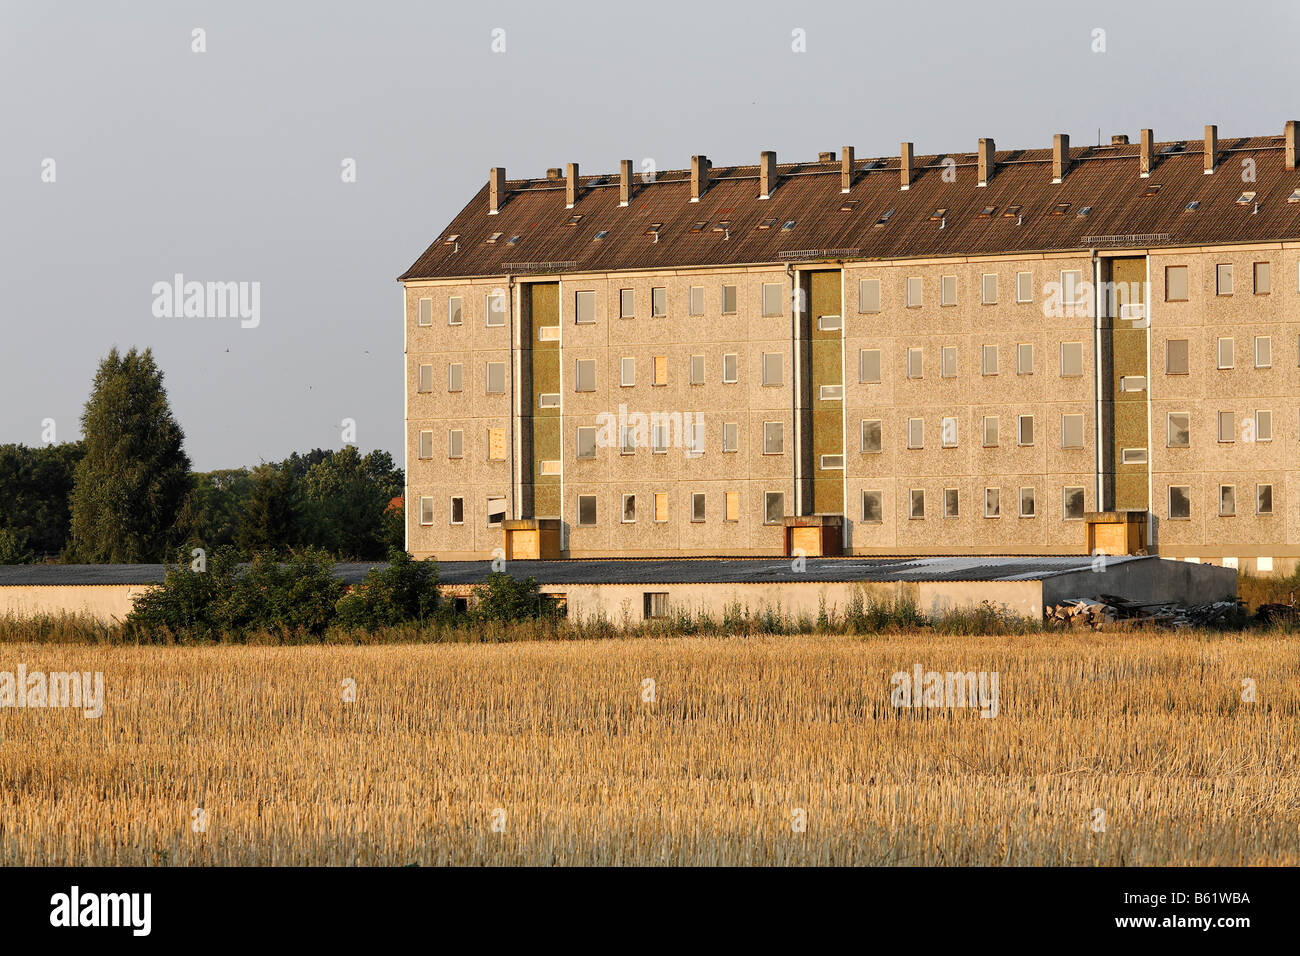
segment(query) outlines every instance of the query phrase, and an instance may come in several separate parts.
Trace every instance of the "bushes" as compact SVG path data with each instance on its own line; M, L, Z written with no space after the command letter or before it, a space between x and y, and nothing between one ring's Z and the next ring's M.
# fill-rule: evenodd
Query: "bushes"
M484 621L506 622L556 617L558 610L555 600L548 595L542 594L535 579L531 577L523 580L517 579L505 572L492 572L484 581L474 587L473 592L476 602L472 614L477 620Z
M437 567L433 561L416 561L404 550L394 549L390 551L388 568L371 570L362 585L339 599L336 606L336 622L340 627L370 629L412 622L425 622L433 618L440 608Z

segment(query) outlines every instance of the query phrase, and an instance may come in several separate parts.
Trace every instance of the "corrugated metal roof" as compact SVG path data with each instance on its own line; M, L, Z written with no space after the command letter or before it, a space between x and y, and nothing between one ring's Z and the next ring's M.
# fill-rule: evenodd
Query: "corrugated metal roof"
M513 180L498 215L489 215L486 184L400 279L778 263L798 259L879 259L1043 252L1160 245L1201 245L1300 239L1300 205L1286 200L1300 185L1300 172L1285 170L1282 136L1219 139L1217 172L1203 175L1203 142L1186 141L1184 151L1164 156L1156 143L1151 178L1139 178L1138 144L1071 148L1071 167L1061 184L1053 185L1051 149L997 151L996 171L985 188L977 187L976 156L966 153L915 158L912 188L900 190L899 157L857 160L851 193L841 193L840 163L781 164L779 183L768 200L759 200L758 166L713 168L710 186L698 203L690 203L690 171L663 171L649 184L636 177L630 205L620 209L618 176L582 177L575 208L566 210L564 181ZM1253 190L1260 209L1236 201L1244 190ZM945 159L954 160L954 182L944 181ZM1243 159L1253 166L1254 182L1243 182ZM1070 203L1064 215L1052 215L1056 203ZM646 229L662 222L657 242ZM889 210L895 211L884 226L874 225ZM930 217L944 208L943 226ZM695 233L691 227L702 220L708 226ZM979 215L989 205L996 211L989 217ZM858 201L845 211L845 199ZM1006 215L1017 204L1020 215ZM714 230L725 219L729 229Z
M919 581L1012 581L1039 580L1060 574L1091 569L1093 557L1081 556L959 556L904 558L808 558L803 570L795 572L790 559L762 558L588 559L549 561L512 561L506 568L516 578L534 577L542 585L591 584L794 583ZM161 565L0 565L0 586L99 585L133 585L161 583L166 569ZM491 572L490 561L445 561L438 564L439 582L451 585L476 584ZM351 585L360 582L371 568L384 568L384 563L347 563L334 566L335 576ZM1108 567L1134 561L1153 560L1157 557L1108 557Z

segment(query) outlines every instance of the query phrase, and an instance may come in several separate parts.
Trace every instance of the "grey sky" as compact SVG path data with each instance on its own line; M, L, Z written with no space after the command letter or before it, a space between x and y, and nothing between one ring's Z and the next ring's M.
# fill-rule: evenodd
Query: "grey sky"
M243 466L317 446L338 447L341 420L356 419L360 449L384 448L401 457L402 413L401 299L396 279L499 164L514 178L577 160L585 173L612 172L624 156L678 169L703 152L717 163L754 162L765 147L790 161L853 143L860 157L892 154L906 138L922 153L974 148L979 136L994 136L1000 148L1049 146L1054 132L1067 132L1077 144L1151 125L1158 139L1199 138L1204 123L1218 123L1221 137L1277 133L1300 112L1288 74L1300 34L1300 5L1293 3L809 3L713 3L51 2L0 2L0 322L0 442L40 443L43 418L56 419L59 440L73 440L95 365L112 345L153 347L196 469ZM261 282L261 325L244 330L237 319L155 319L151 286L179 272L189 279ZM207 30L207 53L190 52L194 27ZM356 159L357 183L341 182L341 162ZM505 29L506 53L491 52L492 29ZM56 160L56 183L40 181L45 158ZM806 54L791 51L794 29L806 30ZM1106 53L1093 53L1093 28L1105 28Z

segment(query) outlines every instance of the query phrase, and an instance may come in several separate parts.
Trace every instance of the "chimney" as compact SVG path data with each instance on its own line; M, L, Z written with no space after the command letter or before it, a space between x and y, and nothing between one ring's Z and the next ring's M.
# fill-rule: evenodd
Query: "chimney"
M630 203L632 189L633 162L629 159L620 160L620 206L625 207Z
M578 191L579 167L578 163L569 163L566 167L566 208L571 209L575 205Z
M1064 133L1054 135L1053 154L1053 162L1052 183L1057 184L1062 183L1070 167L1069 144L1069 135Z
M1129 138L1127 134L1113 134L1111 138L1111 143L1112 147L1119 146L1129 145Z
M909 142L902 142L900 150L900 190L909 190L913 176L913 144Z
M978 187L986 186L994 171L995 165L995 146L993 138L980 138L978 148Z
M554 167L547 169L546 174L548 180L557 181L561 178L561 169Z
M505 184L506 180L504 167L494 167L490 170L489 185L489 215L495 215L499 212L501 205L505 198L506 188Z
M841 192L846 193L850 192L852 186L854 171L854 147L846 145L842 147L841 154Z
M1208 124L1205 128L1204 147L1204 174L1208 175L1214 172L1217 154L1217 126Z
M1153 168L1153 131L1149 128L1140 130L1139 173L1141 178L1149 177Z
M759 199L764 200L769 198L776 184L777 176L777 160L775 151L762 151L760 155L760 194Z
M1285 168L1289 171L1295 170L1296 166L1296 133L1297 121L1291 120L1285 123L1284 131L1285 151Z
M830 163L835 161L835 155L833 151L821 151L818 155L818 163Z
M702 155L692 156L691 176L692 192L691 202L698 202L702 194L708 189L709 171L709 162L706 156Z

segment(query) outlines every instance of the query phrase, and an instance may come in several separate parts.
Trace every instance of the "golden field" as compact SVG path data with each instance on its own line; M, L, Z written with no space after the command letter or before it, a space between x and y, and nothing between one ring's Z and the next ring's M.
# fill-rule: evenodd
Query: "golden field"
M357 647L136 647L0 644L0 671L103 671L106 705L98 720L67 709L0 709L0 864L472 864L1285 864L1300 864L1300 641L1286 636L1147 633L1108 635L683 638L500 644ZM999 672L1000 713L986 720L973 709L898 710L890 704L890 673L923 669ZM1242 702L1244 678L1255 681L1257 702ZM643 679L654 679L656 702L643 702ZM356 701L343 700L347 679L355 681ZM1097 808L1105 811L1105 831L1094 831ZM807 830L791 825L802 810Z

